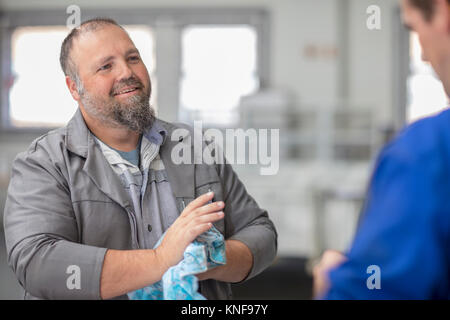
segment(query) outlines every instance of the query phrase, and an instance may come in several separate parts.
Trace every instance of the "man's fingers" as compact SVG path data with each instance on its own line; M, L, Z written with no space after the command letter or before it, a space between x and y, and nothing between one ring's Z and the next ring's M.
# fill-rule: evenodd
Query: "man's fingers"
M189 238L189 242L193 241L198 236L208 230L212 227L212 223L224 218L224 212L216 212L196 217L189 222L185 227L187 231Z
M224 203L221 201L217 201L219 202L214 202L203 206L194 210L193 213L197 216L204 215L209 213L216 212L224 209Z
M212 200L214 196L214 194L213 192L209 192L207 193L202 195L198 197L188 204L184 210L183 213L187 214L189 212L193 210L206 204L207 202Z
M325 269L331 269L335 267L336 266L341 264L347 260L346 256L340 252L335 250L328 250L326 251L325 251L322 257L321 264Z
M192 222L195 225L203 224L205 223L214 222L223 218L224 216L224 212L220 211L221 212L216 212L208 214L203 215L195 218Z
M328 273L333 269L341 264L347 260L347 257L342 253L335 250L328 250L324 252L320 261L313 269L313 294L315 298L320 298L328 291L329 285Z

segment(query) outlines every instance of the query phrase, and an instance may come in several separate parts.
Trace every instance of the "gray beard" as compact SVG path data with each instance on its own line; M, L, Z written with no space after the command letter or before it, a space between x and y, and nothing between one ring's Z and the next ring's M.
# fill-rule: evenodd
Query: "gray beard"
M125 103L121 103L113 100L113 98L106 101L103 99L95 97L82 88L80 88L79 92L82 103L87 113L100 121L107 126L112 128L125 127L132 131L142 133L152 126L155 116L154 109L150 107L149 100L149 95L143 92L129 97Z

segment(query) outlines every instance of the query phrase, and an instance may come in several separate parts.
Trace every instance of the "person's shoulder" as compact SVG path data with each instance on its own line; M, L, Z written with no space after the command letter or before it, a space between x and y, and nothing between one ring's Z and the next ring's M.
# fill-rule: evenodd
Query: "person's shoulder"
M419 119L404 128L400 134L401 135L413 136L417 138L426 138L431 137L450 138L450 109L446 109L436 114Z
M187 134L193 134L194 130L192 126L185 123L177 122L170 122L163 120L159 118L156 118L154 123L157 127L161 127L164 128L167 133L167 134L171 135L173 134L177 134L181 132L185 132Z
M420 119L407 126L398 133L397 136L384 147L381 155L387 155L394 156L398 159L410 163L414 163L428 161L447 161L450 156L450 110L448 109L438 114Z
M61 150L65 143L65 139L66 131L64 126L60 128L54 129L46 133L41 135L33 140L30 144L27 149L17 155L15 159L22 159L38 157L42 160L50 159L53 156L60 154L62 154ZM58 152L55 151L58 150Z
M398 205L402 203L414 204L418 207L403 213L412 219L413 216L424 225L428 225L439 231L443 238L449 239L450 221L448 195L450 188L450 110L446 110L434 115L421 119L404 128L393 140L384 147L379 156L373 178L374 184L376 184L382 198L392 199L394 193L398 191L395 202L391 202L391 205ZM429 213L426 217L423 213Z
M194 143L194 139L200 139L202 144L203 143L209 144L212 141L210 137L205 134L205 128L196 124L192 125L186 123L178 122L168 122L157 118L155 121L155 125L165 128L166 132L169 136L168 138L174 140L174 141L190 136L192 144Z

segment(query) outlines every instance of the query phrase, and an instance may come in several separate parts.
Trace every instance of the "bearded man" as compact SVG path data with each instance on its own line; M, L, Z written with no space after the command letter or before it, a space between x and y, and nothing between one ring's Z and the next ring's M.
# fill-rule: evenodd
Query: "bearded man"
M97 18L87 21L71 31L62 44L60 58L68 89L80 107L67 126L50 132L36 139L26 152L20 153L14 161L4 216L4 224L9 263L25 291L25 299L126 299L128 293L158 282L169 268L180 262L188 245L214 225L225 240L226 264L198 274L199 292L208 299L228 299L232 297L230 283L243 281L252 278L270 265L276 255L277 245L277 232L266 211L261 209L246 191L229 164L175 164L171 158L171 151L177 143L189 143L185 136L175 141L171 138L174 131L179 127L156 118L149 102L151 91L150 77L137 49L125 30L113 20ZM155 246L163 235L163 239L159 246Z

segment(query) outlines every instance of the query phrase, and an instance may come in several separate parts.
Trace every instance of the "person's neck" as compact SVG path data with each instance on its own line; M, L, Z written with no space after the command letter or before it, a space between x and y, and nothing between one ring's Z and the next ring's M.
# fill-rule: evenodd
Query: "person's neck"
M85 112L84 108L79 107L88 128L96 137L109 146L117 150L127 152L134 150L137 146L140 137L140 133L130 130L125 127L113 127L106 125L97 119L90 116Z

